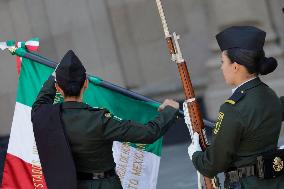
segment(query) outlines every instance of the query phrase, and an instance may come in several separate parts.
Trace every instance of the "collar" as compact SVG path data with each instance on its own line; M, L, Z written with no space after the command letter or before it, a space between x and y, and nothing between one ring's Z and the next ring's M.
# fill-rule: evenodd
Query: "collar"
M243 84L236 89L235 93L238 92L245 92L251 89L260 85L261 83L262 85L262 82L259 77L256 77L256 78L249 81Z
M234 105L238 102L245 96L247 91L260 85L261 84L262 84L261 80L257 77L258 78L254 78L249 80L245 82L236 89L235 90L234 92L229 99L224 102L227 103Z
M232 89L232 94L240 87L245 84L249 82L250 81L254 80L255 79L259 77L254 77L242 83L238 86Z
M89 107L90 106L82 102L70 101L67 102L63 102L62 104L62 108L65 109L88 109Z

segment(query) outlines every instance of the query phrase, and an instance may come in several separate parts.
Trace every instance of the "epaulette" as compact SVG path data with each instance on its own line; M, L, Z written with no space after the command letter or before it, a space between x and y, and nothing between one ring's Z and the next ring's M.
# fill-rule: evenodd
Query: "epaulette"
M242 99L246 94L244 91L237 91L239 92L234 92L232 96L228 99L224 102L227 103L234 105Z
M95 111L106 110L104 108L94 107L88 106L88 108L87 109L91 111Z
M88 106L88 110L93 111L99 111L103 110L104 112L104 117L108 118L112 118L118 121L120 121L123 119L119 117L112 114L108 109L104 108L94 107Z

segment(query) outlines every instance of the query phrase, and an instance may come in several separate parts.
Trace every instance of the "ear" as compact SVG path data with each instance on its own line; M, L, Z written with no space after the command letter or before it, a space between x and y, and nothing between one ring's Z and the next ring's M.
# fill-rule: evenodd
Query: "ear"
M87 78L84 83L83 88L86 89L88 88L89 80Z
M64 96L64 92L63 91L56 82L55 84L55 87L57 92L61 93L62 96Z
M232 66L233 66L233 68L234 72L235 72L239 71L240 67L240 64L239 64L235 62L234 62Z

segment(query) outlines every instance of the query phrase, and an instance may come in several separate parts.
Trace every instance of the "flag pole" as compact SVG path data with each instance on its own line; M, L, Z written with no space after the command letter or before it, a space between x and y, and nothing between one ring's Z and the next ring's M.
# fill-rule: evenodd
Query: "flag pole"
M160 102L149 98L142 95L133 91L129 90L119 86L103 80L95 76L94 76L87 74L89 81L97 85L102 87L119 93L123 95L127 96L136 100L144 101L149 103L160 104L162 104ZM15 54L18 56L26 58L39 63L43 65L47 66L51 68L55 68L56 67L58 63L55 62L32 52L29 52L22 48L18 48L13 51L9 50L13 53L11 54ZM203 119L205 126L211 129L214 127L214 123L205 119ZM179 109L180 114L183 116L183 111ZM95 78L97 79L92 79Z

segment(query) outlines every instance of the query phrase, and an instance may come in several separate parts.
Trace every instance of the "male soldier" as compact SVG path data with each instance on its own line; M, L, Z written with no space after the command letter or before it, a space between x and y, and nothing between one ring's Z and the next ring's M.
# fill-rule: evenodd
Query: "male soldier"
M61 124L64 128L70 146L76 169L78 181L78 187L81 189L122 189L121 183L115 171L115 165L112 153L112 145L114 141L141 143L152 143L165 134L168 129L172 126L177 118L179 104L172 100L165 100L159 108L160 114L153 120L144 125L131 121L120 121L116 119L105 109L101 109L93 108L82 102L83 94L88 85L88 81L86 78L86 70L76 55L72 51L68 51L56 69L56 82L53 76L47 80L43 86L32 108L32 118L35 129L40 128L43 123L48 127L52 127L52 122L55 122L56 117L45 119L54 112L43 111L45 106L57 106L53 104L56 90L60 92L64 98L64 102L60 106L60 116Z

